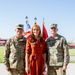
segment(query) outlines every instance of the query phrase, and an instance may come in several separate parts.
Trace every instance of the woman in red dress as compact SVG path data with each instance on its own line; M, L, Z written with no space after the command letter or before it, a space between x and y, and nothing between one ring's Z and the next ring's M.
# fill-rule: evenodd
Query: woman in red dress
M41 34L41 30L39 25L35 24L34 24L31 30L31 33L29 34L31 34L29 39L27 39L26 46L26 58L25 56L26 62L26 69L25 67L26 72L30 75L43 75L43 72L45 68L46 60L46 44L44 39L42 38Z

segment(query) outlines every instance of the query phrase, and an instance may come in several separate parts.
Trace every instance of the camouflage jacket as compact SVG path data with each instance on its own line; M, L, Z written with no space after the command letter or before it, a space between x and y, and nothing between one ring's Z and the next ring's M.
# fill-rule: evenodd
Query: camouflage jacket
M50 37L46 40L47 48L47 62L48 66L60 66L67 65L69 62L69 54L68 45L65 38L63 36L56 34L58 35L54 38Z
M24 37L20 38L20 39L15 36L7 40L5 47L4 60L4 65L5 63L6 67L18 69L16 68L24 68L25 62L25 52L26 38Z

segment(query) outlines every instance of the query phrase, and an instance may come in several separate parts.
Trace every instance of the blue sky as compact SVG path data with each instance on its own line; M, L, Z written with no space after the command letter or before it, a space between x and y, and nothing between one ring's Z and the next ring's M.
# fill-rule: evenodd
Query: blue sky
M37 22L40 26L41 28L43 19L44 17L45 26L50 37L50 24L55 23L59 24L58 25L58 33L62 35L66 38L67 41L74 41L75 39L75 35L74 33L75 27L74 23L75 25L75 0L0 0L0 38L7 38L11 37L15 35L15 28L16 24L24 24L24 28L26 31L25 17L28 16L28 19L31 26L32 28L32 24L33 25L35 21L34 20L35 17L37 17Z

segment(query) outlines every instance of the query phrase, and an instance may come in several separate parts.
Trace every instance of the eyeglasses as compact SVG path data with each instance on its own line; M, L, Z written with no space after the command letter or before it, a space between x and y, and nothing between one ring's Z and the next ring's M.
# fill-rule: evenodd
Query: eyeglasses
M51 29L56 29L56 27L52 27Z
M19 30L24 30L21 28L16 28Z

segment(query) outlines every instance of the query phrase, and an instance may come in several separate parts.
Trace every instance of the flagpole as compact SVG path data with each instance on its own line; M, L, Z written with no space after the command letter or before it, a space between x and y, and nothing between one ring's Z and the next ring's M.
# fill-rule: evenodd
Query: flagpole
M36 19L36 17L34 18L35 22L34 24L36 24L37 17Z
M26 25L28 22L28 16L25 17L26 21Z
M26 21L26 28L25 26L26 30L23 34L23 36L25 36L27 38L31 37L30 36L30 30L31 28L28 20L28 16L25 17Z
M44 17L43 19L43 26L44 24Z
M43 21L44 23L44 19L43 17Z
M44 39L45 41L48 37L47 31L44 25L44 17L43 19L42 30L42 36Z

